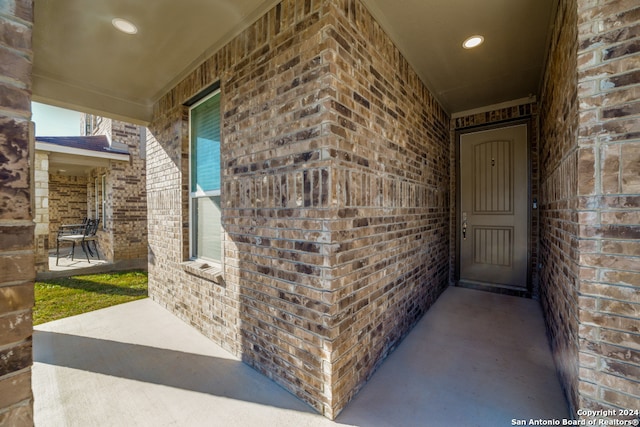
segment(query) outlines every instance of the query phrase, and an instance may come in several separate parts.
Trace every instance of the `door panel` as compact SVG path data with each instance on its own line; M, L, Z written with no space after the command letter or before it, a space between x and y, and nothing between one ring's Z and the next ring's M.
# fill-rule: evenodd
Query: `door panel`
M483 264L495 266L508 267L512 267L513 241L513 227L479 227L473 226L474 242L473 262L476 264Z
M460 236L460 281L505 285L527 289L528 197L527 126L523 125L464 134L460 138L460 205L461 209Z
M513 178L512 174L513 160L513 141L505 141L501 140L493 141L492 140L474 145L474 174L475 178L473 196L473 210L475 214L513 214Z

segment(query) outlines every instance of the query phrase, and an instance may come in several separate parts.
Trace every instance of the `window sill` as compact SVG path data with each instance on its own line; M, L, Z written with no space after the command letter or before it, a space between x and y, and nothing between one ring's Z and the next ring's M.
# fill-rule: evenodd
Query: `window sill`
M188 273L199 277L209 281L212 281L220 285L224 285L223 273L220 264L198 260L190 260L185 262L181 263L182 269Z

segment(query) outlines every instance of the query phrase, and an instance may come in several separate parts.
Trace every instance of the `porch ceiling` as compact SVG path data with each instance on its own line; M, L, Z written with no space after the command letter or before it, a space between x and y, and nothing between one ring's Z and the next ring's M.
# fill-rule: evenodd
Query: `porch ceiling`
M96 158L90 158L78 156L67 155L56 153L52 153L49 157L49 173L57 175L70 176L89 176L92 170L100 167L105 168L109 168L109 160Z
M111 161L129 162L129 154L114 152L98 152L85 149L71 148L54 144L43 142L36 140L35 147L37 151L43 152L48 154L48 169L50 173L69 176L78 176L89 175L92 170L99 167L108 168Z
M153 103L195 67L278 2L278 0L153 0L99 0L89 4L84 0L39 0L35 2L33 100L99 114L140 124L147 124L151 117ZM364 0L365 4L392 38L426 84L449 112L453 113L537 94L544 62L552 12L557 0L401 0ZM138 35L128 35L115 30L110 22L116 17L124 18L138 25ZM485 44L474 50L461 49L462 40L475 33L485 36Z

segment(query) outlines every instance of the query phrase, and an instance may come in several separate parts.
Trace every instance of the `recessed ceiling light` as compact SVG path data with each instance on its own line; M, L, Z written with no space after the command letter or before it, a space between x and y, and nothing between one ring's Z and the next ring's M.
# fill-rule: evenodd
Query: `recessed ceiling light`
M137 27L134 24L127 20L120 18L114 18L112 21L113 26L120 31L125 33L128 34L136 34L138 31Z
M479 35L475 35L466 39L462 44L465 49L470 49L478 46L484 42L484 37Z

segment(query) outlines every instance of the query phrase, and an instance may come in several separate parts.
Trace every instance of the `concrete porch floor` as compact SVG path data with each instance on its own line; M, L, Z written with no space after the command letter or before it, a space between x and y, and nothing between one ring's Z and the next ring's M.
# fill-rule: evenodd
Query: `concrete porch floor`
M99 259L95 257L90 257L88 262L85 254L79 246L75 248L73 261L70 255L71 247L67 245L60 248L60 255L58 261L58 265L56 265L56 255L55 250L49 252L48 257L49 272L38 273L38 280L51 279L49 278L72 276L70 275L101 273L111 269L110 263L103 259Z
M210 341L150 300L142 300L40 325L35 327L33 379L35 422L37 426L327 426L510 426L512 419L562 419L570 416L556 375L545 335L541 311L536 301L461 288L449 288L334 422L315 413L305 404Z
M73 261L70 256L71 246L66 246L60 249L60 255L57 266L55 250L49 252L48 259L49 271L37 273L36 280L46 280L55 278L89 274L97 274L115 271L121 271L137 269L142 270L146 270L147 266L147 260L121 260L114 263L104 259L104 254L100 252L101 259L90 256L88 262L86 255L79 246L75 248Z

